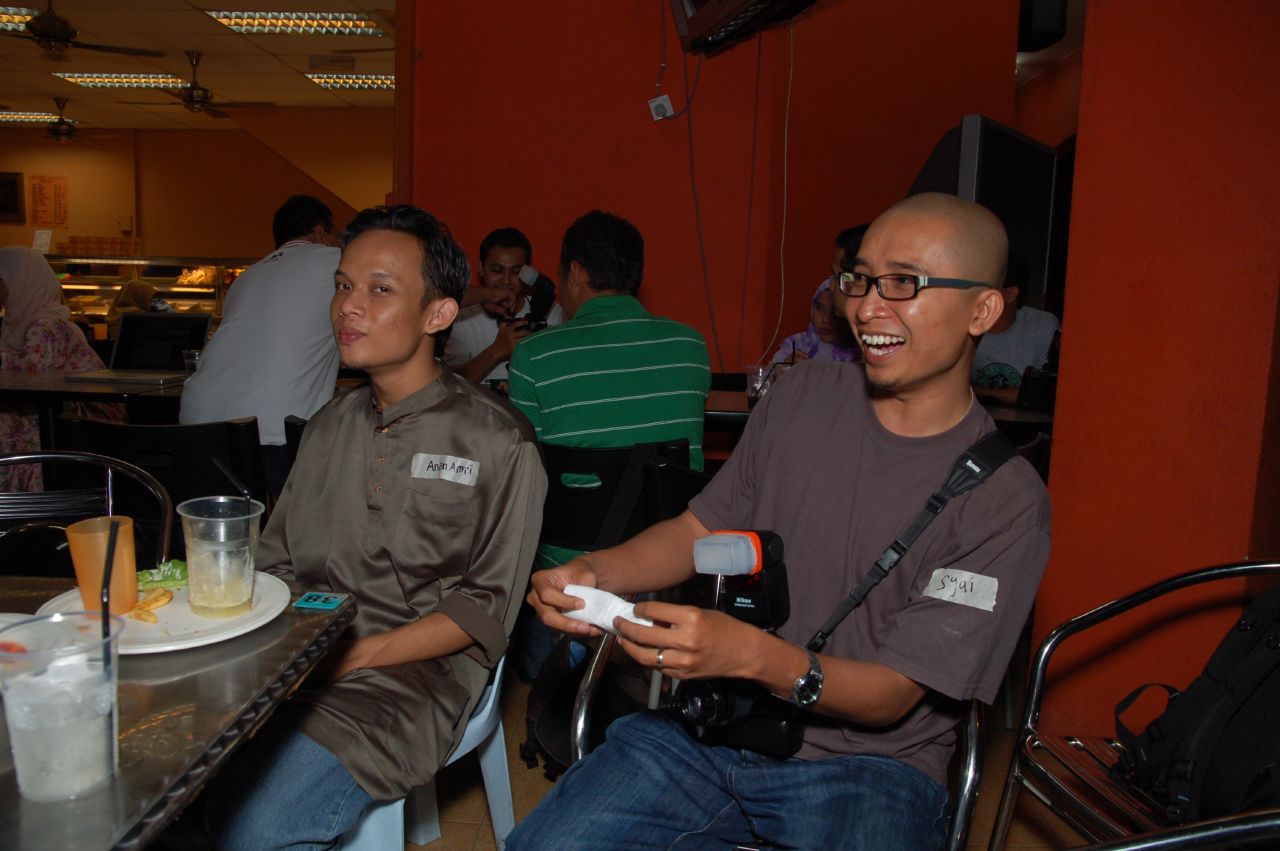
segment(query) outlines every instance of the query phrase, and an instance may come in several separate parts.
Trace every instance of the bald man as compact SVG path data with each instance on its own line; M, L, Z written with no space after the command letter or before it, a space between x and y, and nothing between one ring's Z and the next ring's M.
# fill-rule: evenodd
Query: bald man
M860 607L838 625L819 654L804 646L945 480L957 457L995 427L969 390L969 368L979 338L999 317L1007 241L998 219L981 207L947 196L922 194L896 205L871 224L851 271L840 275L846 314L863 351L865 364L807 361L787 372L755 410L732 458L682 516L651 528L623 544L536 574L529 600L547 625L580 636L594 631L561 613L581 605L562 591L571 582L622 594L670 587L693 575L693 542L718 529L772 529L785 540L792 613L774 636L715 611L649 601L635 608L653 627L615 621L624 649L637 661L683 681L730 677L750 682L795 705L805 728L800 751L786 761L697 739L674 715L643 711L612 724L605 744L571 769L508 840L507 848L698 848L749 845L796 848L923 849L944 847L949 810L945 776L968 700L993 701L1036 592L1049 550L1049 498L1033 469L1020 458L1004 464L984 484L952 500Z

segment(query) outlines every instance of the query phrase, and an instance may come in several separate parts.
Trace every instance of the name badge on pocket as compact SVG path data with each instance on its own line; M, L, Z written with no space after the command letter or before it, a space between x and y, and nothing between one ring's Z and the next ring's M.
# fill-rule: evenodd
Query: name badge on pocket
M411 464L411 475L416 478L435 479L450 481L467 486L474 486L478 478L480 464L476 461L449 455L422 453L418 453L413 456Z
M998 580L994 577L957 569L938 568L934 571L922 595L988 611L993 611L997 599Z

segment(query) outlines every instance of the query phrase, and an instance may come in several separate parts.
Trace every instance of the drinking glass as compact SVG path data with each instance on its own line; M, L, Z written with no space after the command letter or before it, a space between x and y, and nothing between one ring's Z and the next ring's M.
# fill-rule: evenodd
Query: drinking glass
M106 631L99 612L57 613L21 621L0 630L0 683L18 788L22 796L43 802L81 798L108 781L117 768L117 640L125 625L121 617L109 616Z
M252 606L254 559L259 533L259 519L265 508L261 502L230 496L216 496L188 500L178 505L176 509L181 518L186 545L189 601L193 614L213 618L228 618L249 611Z
M118 528L109 594L111 615L124 615L137 604L136 562L132 519L126 516L104 516L78 521L65 529L84 609L91 612L101 608L101 587L111 520L117 521Z

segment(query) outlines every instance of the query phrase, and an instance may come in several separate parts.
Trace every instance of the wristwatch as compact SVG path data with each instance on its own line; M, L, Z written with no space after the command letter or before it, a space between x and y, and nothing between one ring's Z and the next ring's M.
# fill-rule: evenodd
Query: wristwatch
M819 698L823 687L824 677L817 655L812 650L806 650L809 661L809 670L796 679L793 685L790 702L801 707L807 707L813 705Z

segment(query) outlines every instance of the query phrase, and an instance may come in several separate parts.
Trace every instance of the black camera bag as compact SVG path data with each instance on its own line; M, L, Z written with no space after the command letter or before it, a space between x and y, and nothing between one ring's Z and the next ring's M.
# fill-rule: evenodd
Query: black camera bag
M1166 808L1166 815L1174 824L1265 808L1280 807L1280 729L1275 710L1280 704L1280 582L1252 603L1219 644L1200 675L1183 692L1164 684L1148 683L1135 690L1117 705L1115 712L1118 740L1125 746L1113 771L1119 778L1145 791ZM1143 692L1155 686L1169 693L1168 707L1138 736L1121 721L1121 716Z

